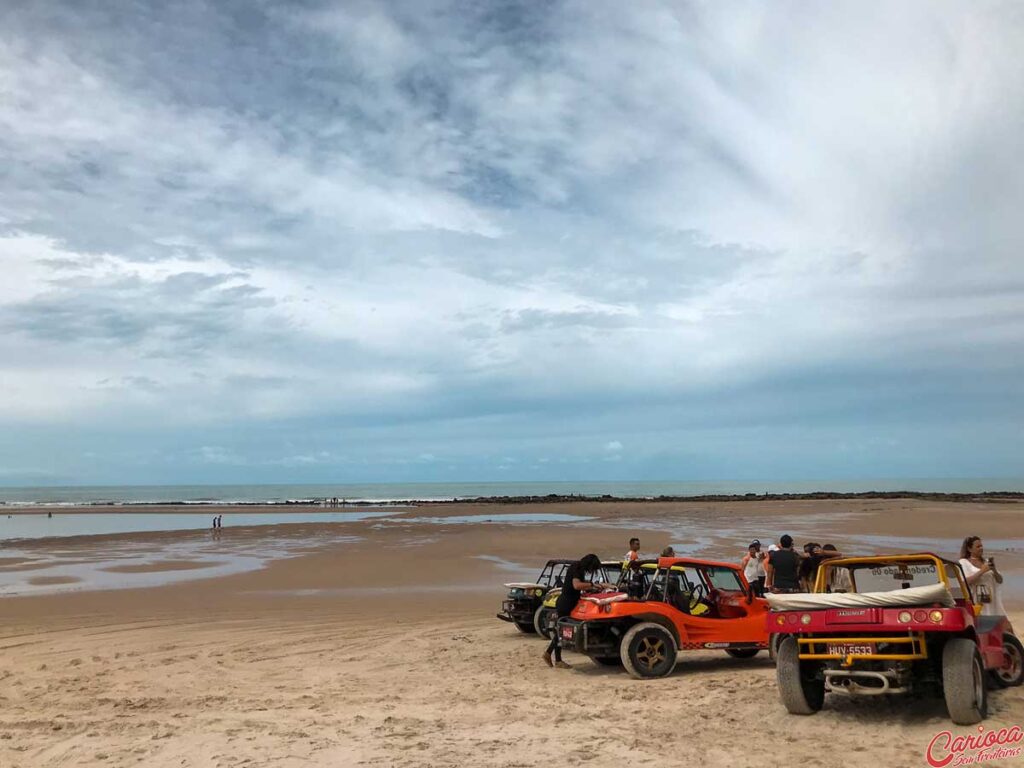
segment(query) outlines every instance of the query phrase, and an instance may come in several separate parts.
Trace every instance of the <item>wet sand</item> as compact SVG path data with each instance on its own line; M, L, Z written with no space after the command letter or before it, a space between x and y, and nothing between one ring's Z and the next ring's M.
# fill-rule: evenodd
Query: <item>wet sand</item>
M698 753L705 766L753 766L772 753L806 766L919 766L930 737L950 726L941 702L895 698L849 701L830 695L825 711L808 719L788 715L777 699L773 667L767 659L735 660L715 651L687 654L669 679L642 682L567 653L574 670L550 671L539 659L545 643L493 618L507 582L533 575L545 558L595 553L618 557L634 532L648 553L670 544L719 558L738 559L747 540L789 532L800 542L813 538L861 555L924 541L954 541L969 533L1002 545L991 548L1008 580L1007 603L1019 628L1024 622L1021 504L949 504L914 500L868 501L517 505L454 505L402 510L393 520L224 529L217 546L256 548L282 534L302 543L287 559L272 559L259 570L156 587L0 598L0 766L119 765L195 766L404 765L671 765L687 763ZM58 548L86 560L126 547L157 548L182 537L178 533L83 537L22 543L11 567ZM594 519L580 524L426 523L416 518L519 513L583 514ZM1017 688L992 694L989 727L1024 723L1024 696ZM864 544L868 536L887 537L882 543Z

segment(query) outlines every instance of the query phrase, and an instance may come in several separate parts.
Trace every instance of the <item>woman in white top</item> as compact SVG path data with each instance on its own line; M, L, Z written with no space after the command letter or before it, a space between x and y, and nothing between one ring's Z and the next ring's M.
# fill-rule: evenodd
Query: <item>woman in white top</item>
M968 584L972 590L975 602L982 606L982 615L1007 615L1002 603L999 587L1003 582L1003 576L995 569L994 559L985 560L983 541L978 536L969 536L962 542L960 563Z

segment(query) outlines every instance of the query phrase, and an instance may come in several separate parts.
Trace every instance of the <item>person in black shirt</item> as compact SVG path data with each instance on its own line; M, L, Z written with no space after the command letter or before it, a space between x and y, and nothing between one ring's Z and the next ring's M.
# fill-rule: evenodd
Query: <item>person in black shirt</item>
M779 541L781 548L771 552L765 566L766 574L765 590L775 593L791 593L801 591L801 574L806 578L812 578L823 559L842 556L838 551L824 551L816 544L808 545L809 552L801 553L793 550L793 538L784 534Z
M613 585L593 581L591 575L601 567L601 559L595 554L589 554L570 566L565 577L565 583L557 600L555 608L557 618L569 616L575 607L584 591L593 591L613 587ZM546 665L561 668L571 668L562 659L557 631L552 634L551 642L543 655ZM551 660L554 653L554 661Z

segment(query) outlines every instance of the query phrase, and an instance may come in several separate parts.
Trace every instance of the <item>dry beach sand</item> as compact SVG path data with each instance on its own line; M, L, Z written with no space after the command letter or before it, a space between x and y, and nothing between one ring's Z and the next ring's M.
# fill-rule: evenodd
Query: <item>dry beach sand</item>
M941 702L897 698L850 701L830 696L824 712L809 718L790 717L780 705L769 660L734 660L718 652L686 654L670 678L643 682L567 653L574 670L549 670L539 658L545 643L493 618L503 593L501 583L523 577L516 564L536 571L547 556L621 555L630 534L640 535L646 553L670 544L737 560L747 540L791 532L799 543L810 538L858 553L908 548L918 542L981 534L1011 583L1006 598L1017 627L1024 627L1021 503L951 503L908 500L701 503L584 503L549 505L448 505L395 510L388 520L231 529L227 510L221 547L251 547L286 534L302 544L258 570L209 579L186 557L151 561L149 571L167 569L192 580L156 587L0 598L0 766L376 766L689 765L744 766L779 762L809 766L924 766L924 749L936 732L951 727ZM32 568L32 578L47 578L45 557L54 551L83 563L141 545L151 550L211 535L200 531L47 540L21 545L15 558L0 550L0 569ZM592 517L572 524L451 523L419 517L559 513ZM1020 688L992 693L988 727L1024 724L1024 694ZM120 577L147 576L132 565Z

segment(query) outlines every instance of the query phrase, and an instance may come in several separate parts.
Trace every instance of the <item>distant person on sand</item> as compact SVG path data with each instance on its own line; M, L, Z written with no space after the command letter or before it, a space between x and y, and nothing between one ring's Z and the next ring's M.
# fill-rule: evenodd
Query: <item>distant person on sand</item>
M593 574L601 568L601 559L595 554L587 554L580 560L573 563L566 572L564 585L556 603L556 620L570 615L577 604L583 592L597 591L606 588L614 588L614 585L593 581ZM547 666L567 669L572 667L562 660L557 629L552 635L551 643L542 655Z
M994 615L1005 616L1006 612L1001 600L1000 587L1005 579L996 569L994 558L985 558L983 541L978 536L968 536L963 541L960 553L960 563L968 584L971 588L976 602L982 606L982 615Z
M625 561L630 562L638 559L639 557L640 540L634 537L629 540L629 550L623 558Z
M746 580L751 586L755 596L763 596L766 573L764 567L765 553L761 551L761 542L755 538L749 545L747 554L743 557L741 564Z

